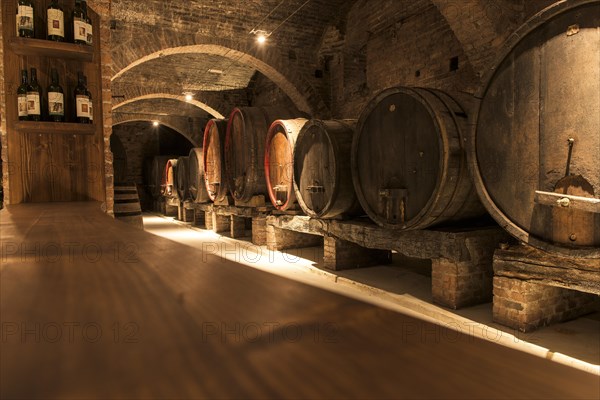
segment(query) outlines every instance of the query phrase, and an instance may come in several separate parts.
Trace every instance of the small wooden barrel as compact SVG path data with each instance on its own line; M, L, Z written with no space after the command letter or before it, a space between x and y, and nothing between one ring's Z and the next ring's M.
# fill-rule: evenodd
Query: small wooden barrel
M462 108L449 96L437 90L398 87L385 90L372 100L361 114L352 147L352 172L355 188L361 204L371 219L381 226L394 229L422 229L439 223L481 216L485 212L478 199L471 182L460 133L466 128L467 116Z
M177 190L178 199L181 201L185 201L189 199L190 192L189 191L188 174L188 170L189 158L186 156L182 156L177 159L176 192Z
M163 176L162 192L164 197L176 197L178 196L176 188L177 170L177 159L169 159L165 166L165 170Z
M208 193L207 193L205 185L204 171L203 148L192 148L188 157L188 188L191 201L198 203L204 203L209 201Z
M150 170L147 177L147 185L151 195L155 198L162 196L163 192L162 183L163 185L164 173L166 164L168 160L172 158L172 156L157 156L152 159L150 166Z
M302 118L289 120L277 120L273 122L268 131L266 141L264 162L267 187L270 199L275 208L281 210L287 210L297 205L293 181L293 152L297 136L302 128L309 120Z
M227 119L210 119L207 124L204 131L203 148L204 174L205 185L209 199L212 201L221 201L225 199L228 193L228 189L225 168L225 161L224 149L227 126Z
M143 217L137 190L135 183L115 183L114 190L114 213L115 219L117 219L143 229Z
M307 122L300 131L294 148L293 159L293 171L296 194L298 202L304 212L311 217L326 218L332 218L343 215L348 216L362 213L353 185L351 174L350 156L352 140L356 121L352 120L335 120L323 121L314 119Z
M475 186L485 207L498 223L519 240L549 252L566 254L571 256L600 257L600 1L580 2L559 2L537 14L514 34L478 96L481 100L476 126L469 139L469 154Z
M272 122L278 119L286 119L299 117L300 112L286 108L242 107L233 109L228 122L225 145L225 155L227 179L230 192L235 200L242 201L248 201L255 195L268 195L265 178L264 163L264 150L267 131Z

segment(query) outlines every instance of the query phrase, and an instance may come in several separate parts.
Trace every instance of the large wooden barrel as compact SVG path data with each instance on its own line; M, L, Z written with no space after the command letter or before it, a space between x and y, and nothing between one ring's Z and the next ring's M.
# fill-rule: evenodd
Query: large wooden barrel
M275 208L282 210L286 210L291 208L297 204L296 199L293 180L293 152L297 136L302 128L309 120L302 118L287 120L277 120L272 123L267 133L264 158L266 183L270 199Z
M469 153L475 185L486 208L499 224L519 240L547 251L566 253L575 256L600 256L600 1L582 2L565 1L543 10L516 32L479 95L482 99L475 128L471 132Z
M204 203L209 201L208 193L205 186L204 171L203 148L194 148L190 150L188 158L188 187L190 199L196 203Z
M294 150L293 161L294 181L298 203L306 214L313 217L326 218L331 218L343 215L347 216L356 215L362 213L352 182L350 157L352 141L356 120L328 120L324 121L314 119L307 122L299 133Z
M267 131L272 122L278 119L287 119L300 117L299 112L291 109L276 107L240 107L233 110L230 116L226 133L225 150L226 171L229 190L235 200L248 201L255 195L268 195L265 178L264 163L264 150Z
M224 150L227 126L227 119L210 119L207 124L204 131L203 148L204 173L205 185L210 201L221 201L225 199L228 192L227 179L225 169L225 159Z
M189 157L185 156L182 156L177 159L176 189L178 197L180 201L185 201L189 199L188 165L189 161Z
M360 203L372 220L383 227L397 229L422 229L436 224L479 216L485 213L476 195L469 174L460 132L466 128L467 116L458 103L445 93L430 89L398 87L384 90L372 100L361 114L352 147L352 169L354 184Z
M178 159L169 159L166 164L163 176L162 192L164 197L178 197L176 186L177 187L176 181L177 179L177 167Z
M146 179L148 188L151 194L155 199L161 196L163 191L162 187L164 170L167 162L173 156L155 156L152 160L147 178Z

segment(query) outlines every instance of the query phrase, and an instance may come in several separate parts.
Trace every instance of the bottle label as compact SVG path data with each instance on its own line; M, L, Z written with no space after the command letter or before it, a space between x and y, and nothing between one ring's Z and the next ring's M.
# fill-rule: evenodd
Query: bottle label
M26 96L27 100L27 111L28 115L39 115L41 114L40 109L40 97L38 92L28 92Z
M16 18L17 26L17 33L19 29L29 30L33 31L34 29L33 7L25 5L19 5L17 14Z
M74 40L77 40L85 42L87 41L87 25L84 21L76 19L73 21L74 27Z
M64 37L64 14L62 10L56 9L47 9L47 17L48 35L54 35Z
M64 116L64 97L63 93L55 92L48 92L48 107L49 115L54 116Z
M89 97L84 95L76 95L76 113L77 117L80 117L89 118Z
M19 117L27 116L28 115L27 108L27 94L19 94L18 97L18 113Z
M87 34L86 38L86 42L88 45L92 45L93 39L93 29L91 24L86 23L86 30Z
M91 123L93 120L93 107L91 99L89 102L89 107L88 109L89 113L89 117Z

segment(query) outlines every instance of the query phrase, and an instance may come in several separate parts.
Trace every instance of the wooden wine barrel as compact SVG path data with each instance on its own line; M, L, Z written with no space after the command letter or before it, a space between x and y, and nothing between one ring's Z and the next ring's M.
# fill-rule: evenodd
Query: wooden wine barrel
M189 190L188 173L189 157L185 156L182 156L177 159L176 189L178 197L180 201L185 201L189 199Z
M352 169L354 184L360 203L371 219L381 226L396 229L420 229L440 223L480 216L485 213L472 186L460 133L466 128L467 117L463 109L449 96L437 90L398 87L384 90L372 100L361 114L352 147Z
M295 189L298 203L306 214L312 217L331 218L343 215L348 216L361 214L362 210L355 193L352 180L350 158L352 140L356 120L328 120L324 121L314 119L307 122L301 130L296 141L293 156L293 169Z
M204 131L203 148L204 173L205 185L209 199L212 201L221 201L226 198L228 191L227 180L225 170L225 161L224 149L227 126L227 119L210 119L207 124Z
M297 204L296 199L293 180L293 156L294 146L298 135L303 126L309 121L303 118L288 120L277 120L272 123L267 133L264 158L266 183L270 199L275 208L281 210L286 210L291 208Z
M163 175L167 161L173 156L155 156L152 160L149 173L147 177L147 185L151 194L155 199L161 196L163 191L162 187L163 179Z
M143 229L143 220L142 211L139 199L136 185L132 182L122 182L120 183L115 183L114 188L114 217L117 219Z
M298 111L286 108L272 107L242 107L233 109L228 122L225 145L225 158L227 179L230 192L235 200L242 201L248 201L255 195L268 195L265 178L264 163L264 150L267 131L272 122L278 119L288 119L302 116Z
M178 197L176 186L177 172L177 167L178 159L169 159L166 164L163 176L163 185L162 183L163 190L162 192L164 197Z
M203 148L194 148L190 150L188 158L188 178L187 180L190 199L196 203L205 203L209 201L208 193L205 186L204 171Z
M548 8L536 15L516 32L479 95L482 99L475 129L471 132L469 153L475 185L484 205L497 222L519 240L547 251L564 253L575 256L600 256L600 1L586 3L565 1Z

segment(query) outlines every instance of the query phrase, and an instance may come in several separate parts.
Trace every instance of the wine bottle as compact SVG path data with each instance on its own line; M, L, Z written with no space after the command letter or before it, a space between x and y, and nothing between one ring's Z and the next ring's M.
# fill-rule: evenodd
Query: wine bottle
M73 43L80 44L87 44L87 35L86 16L84 11L82 7L82 0L75 0L75 6L72 13L73 29Z
M64 29L64 13L62 7L58 4L58 0L51 0L51 1L47 8L47 40L60 41L60 42L64 41L65 34Z
M62 88L59 83L58 73L56 69L52 68L51 71L51 83L48 87L47 91L48 101L48 113L51 121L58 122L64 122L64 93Z
M16 21L17 31L17 36L21 37L32 38L34 37L34 8L32 0L18 0L17 7Z
M27 69L21 70L21 85L17 88L18 106L18 110L19 120L28 120L27 103L28 79Z
M17 88L18 106L18 112L19 120L28 120L27 105L28 78L27 70L25 69L21 71L21 85Z
M87 86L87 78L88 77L84 76L84 83L86 90L86 95L87 93L89 103L88 104L88 113L89 121L88 121L91 125L93 122L93 101L91 93L88 89Z
M37 72L35 68L31 68L31 78L30 83L27 88L27 106L28 120L33 121L41 121L41 105L42 91L40 86L37 80Z
M82 0L82 8L85 14L86 30L87 35L86 36L86 44L91 46L93 43L93 34L92 21L89 15L87 7L87 2L86 0Z
M89 98L87 93L87 89L85 86L83 73L78 71L78 84L75 90L76 118L77 123L89 123Z

